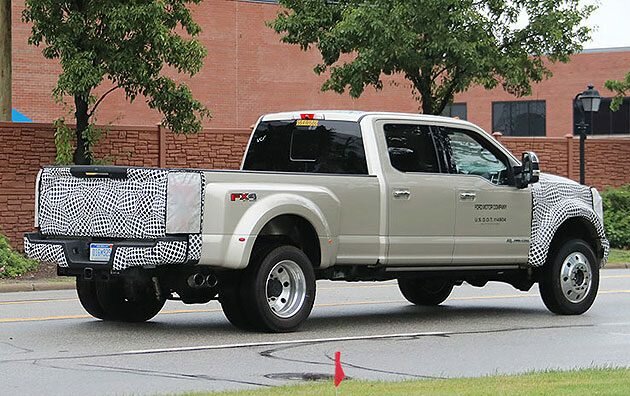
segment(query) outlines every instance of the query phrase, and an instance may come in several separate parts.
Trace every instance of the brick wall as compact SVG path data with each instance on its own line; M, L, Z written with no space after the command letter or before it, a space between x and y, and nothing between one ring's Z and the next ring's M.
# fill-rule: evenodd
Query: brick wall
M176 167L215 169L238 169L250 132L246 129L222 128L210 128L197 135L182 136L173 134L159 127L110 126L106 128L107 133L95 151L96 158L105 159L116 165ZM32 230L34 211L34 186L37 172L41 166L55 163L54 128L49 124L0 123L0 215L0 232L8 236L15 247L21 247L22 233ZM589 138L586 147L587 168L586 182L599 188L630 183L630 175L621 169L630 162L630 138ZM519 157L523 151L535 151L540 157L542 171L579 179L579 140L574 138L519 138L496 136L500 141Z
M247 129L206 129L203 133L195 135L177 135L161 130L166 139L166 160L163 166L214 169L238 169L251 131Z
M617 187L621 185L630 183L630 173L624 172L625 164L630 163L630 137L589 137L585 145L585 183L601 189L608 187ZM579 181L579 138L570 136L562 138L525 138L498 136L499 141L503 144L519 158L524 151L535 151L539 158L542 171L568 177L574 180Z
M34 186L37 173L41 165L53 163L55 156L54 136L51 125L39 124L12 124L0 123L0 233L7 235L14 246L21 247L21 234L32 229L34 210Z

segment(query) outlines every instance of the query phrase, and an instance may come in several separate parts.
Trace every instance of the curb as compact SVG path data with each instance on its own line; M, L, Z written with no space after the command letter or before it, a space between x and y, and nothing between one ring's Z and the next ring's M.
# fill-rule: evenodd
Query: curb
M613 264L607 264L602 268L605 269L629 269L630 267L630 263L615 263Z
M14 283L0 284L0 293L20 292L43 291L66 290L71 290L75 289L75 282L64 282L56 281L54 282L24 282Z

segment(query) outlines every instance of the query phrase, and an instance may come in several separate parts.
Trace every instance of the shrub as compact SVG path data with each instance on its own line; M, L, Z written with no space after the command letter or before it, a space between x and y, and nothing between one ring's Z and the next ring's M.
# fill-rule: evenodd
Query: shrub
M617 188L610 188L605 190L602 194L604 210L604 220L607 236L613 248L626 248L630 247L630 184Z
M37 261L29 259L12 249L7 238L0 234L0 278L11 278L16 277L36 268L39 264Z

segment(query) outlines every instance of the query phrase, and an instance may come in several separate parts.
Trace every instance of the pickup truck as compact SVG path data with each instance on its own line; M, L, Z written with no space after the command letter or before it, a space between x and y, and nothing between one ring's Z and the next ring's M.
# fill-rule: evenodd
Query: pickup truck
M472 123L450 118L412 114L342 111L296 111L261 116L253 131L239 171L92 166L44 167L37 176L35 232L24 235L24 249L31 258L58 263L58 275L76 277L77 296L88 313L102 320L138 322L152 319L169 299L191 304L218 299L229 322L242 329L275 332L294 331L309 316L315 299L316 280L371 281L396 280L403 296L414 305L437 305L445 301L453 289L464 282L480 287L491 281L505 282L525 292L538 282L543 302L551 312L564 315L582 314L592 306L598 290L600 267L605 264L610 246L604 234L602 202L597 190L560 177L540 173L537 155L525 152L520 161L496 140Z

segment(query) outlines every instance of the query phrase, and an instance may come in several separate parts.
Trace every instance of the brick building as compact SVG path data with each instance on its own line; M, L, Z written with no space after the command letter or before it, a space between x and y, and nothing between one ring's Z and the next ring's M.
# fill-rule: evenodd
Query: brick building
M319 92L323 77L316 76L312 70L320 58L316 52L303 53L299 48L281 43L278 35L264 24L275 17L280 8L271 1L206 0L193 9L194 17L203 28L201 38L209 53L202 71L189 82L195 96L210 108L215 118L206 125L215 128L245 128L252 124L262 113L303 108L334 108L415 112L420 108L411 96L409 86L400 78L397 85L386 82L382 92L369 89L362 98L355 100L346 95ZM552 65L554 77L535 86L531 97L516 98L499 89L488 91L476 86L457 96L449 114L464 116L488 131L500 131L507 135L560 137L572 131L572 101L575 94L585 89L588 84L594 84L605 97L611 95L603 87L604 80L621 78L630 68L630 47L604 50L591 50L575 56L570 63ZM31 27L21 22L21 13L24 7L24 0L13 0L13 103L15 108L35 122L50 122L70 110L54 103L50 93L60 70L57 62L44 60L40 49L26 44ZM97 122L124 125L155 125L161 119L158 113L150 110L141 99L129 105L120 92L109 96L100 108ZM630 107L627 102L620 112L613 115L605 110L595 119L596 131L604 133L630 133Z
M97 122L101 124L115 123L95 149L95 156L118 165L237 169L249 135L249 126L263 113L303 108L335 108L416 112L419 107L412 97L408 85L400 78L395 85L385 82L383 91L368 90L362 98L355 100L346 95L319 92L323 79L311 71L320 58L316 52L304 53L296 47L282 44L278 36L264 24L275 17L279 8L271 1L206 0L194 9L194 16L204 30L201 38L209 53L202 71L189 82L194 94L213 111L214 117L199 135L176 136L157 126L161 116L149 109L141 99L130 105L120 93L110 95L99 109ZM542 170L578 179L578 140L566 135L572 131L572 99L592 82L604 96L610 95L603 88L604 80L621 78L630 67L630 49L588 50L574 57L570 63L552 65L554 77L534 87L533 94L526 98L515 98L498 89L489 92L475 86L457 97L448 112L476 123L488 131L502 131L504 136L499 139L517 155L531 149L539 154ZM70 109L54 103L51 92L60 71L58 63L44 59L39 48L26 45L31 28L20 20L25 0L13 0L13 106L35 123L0 123L0 229L0 233L8 236L15 247L21 248L22 234L33 229L35 177L40 167L55 162L53 119L65 115L71 121ZM630 183L628 173L613 170L630 161L630 107L626 101L620 112L612 114L603 105L595 120L596 132L627 135L586 140L586 183L601 188Z

